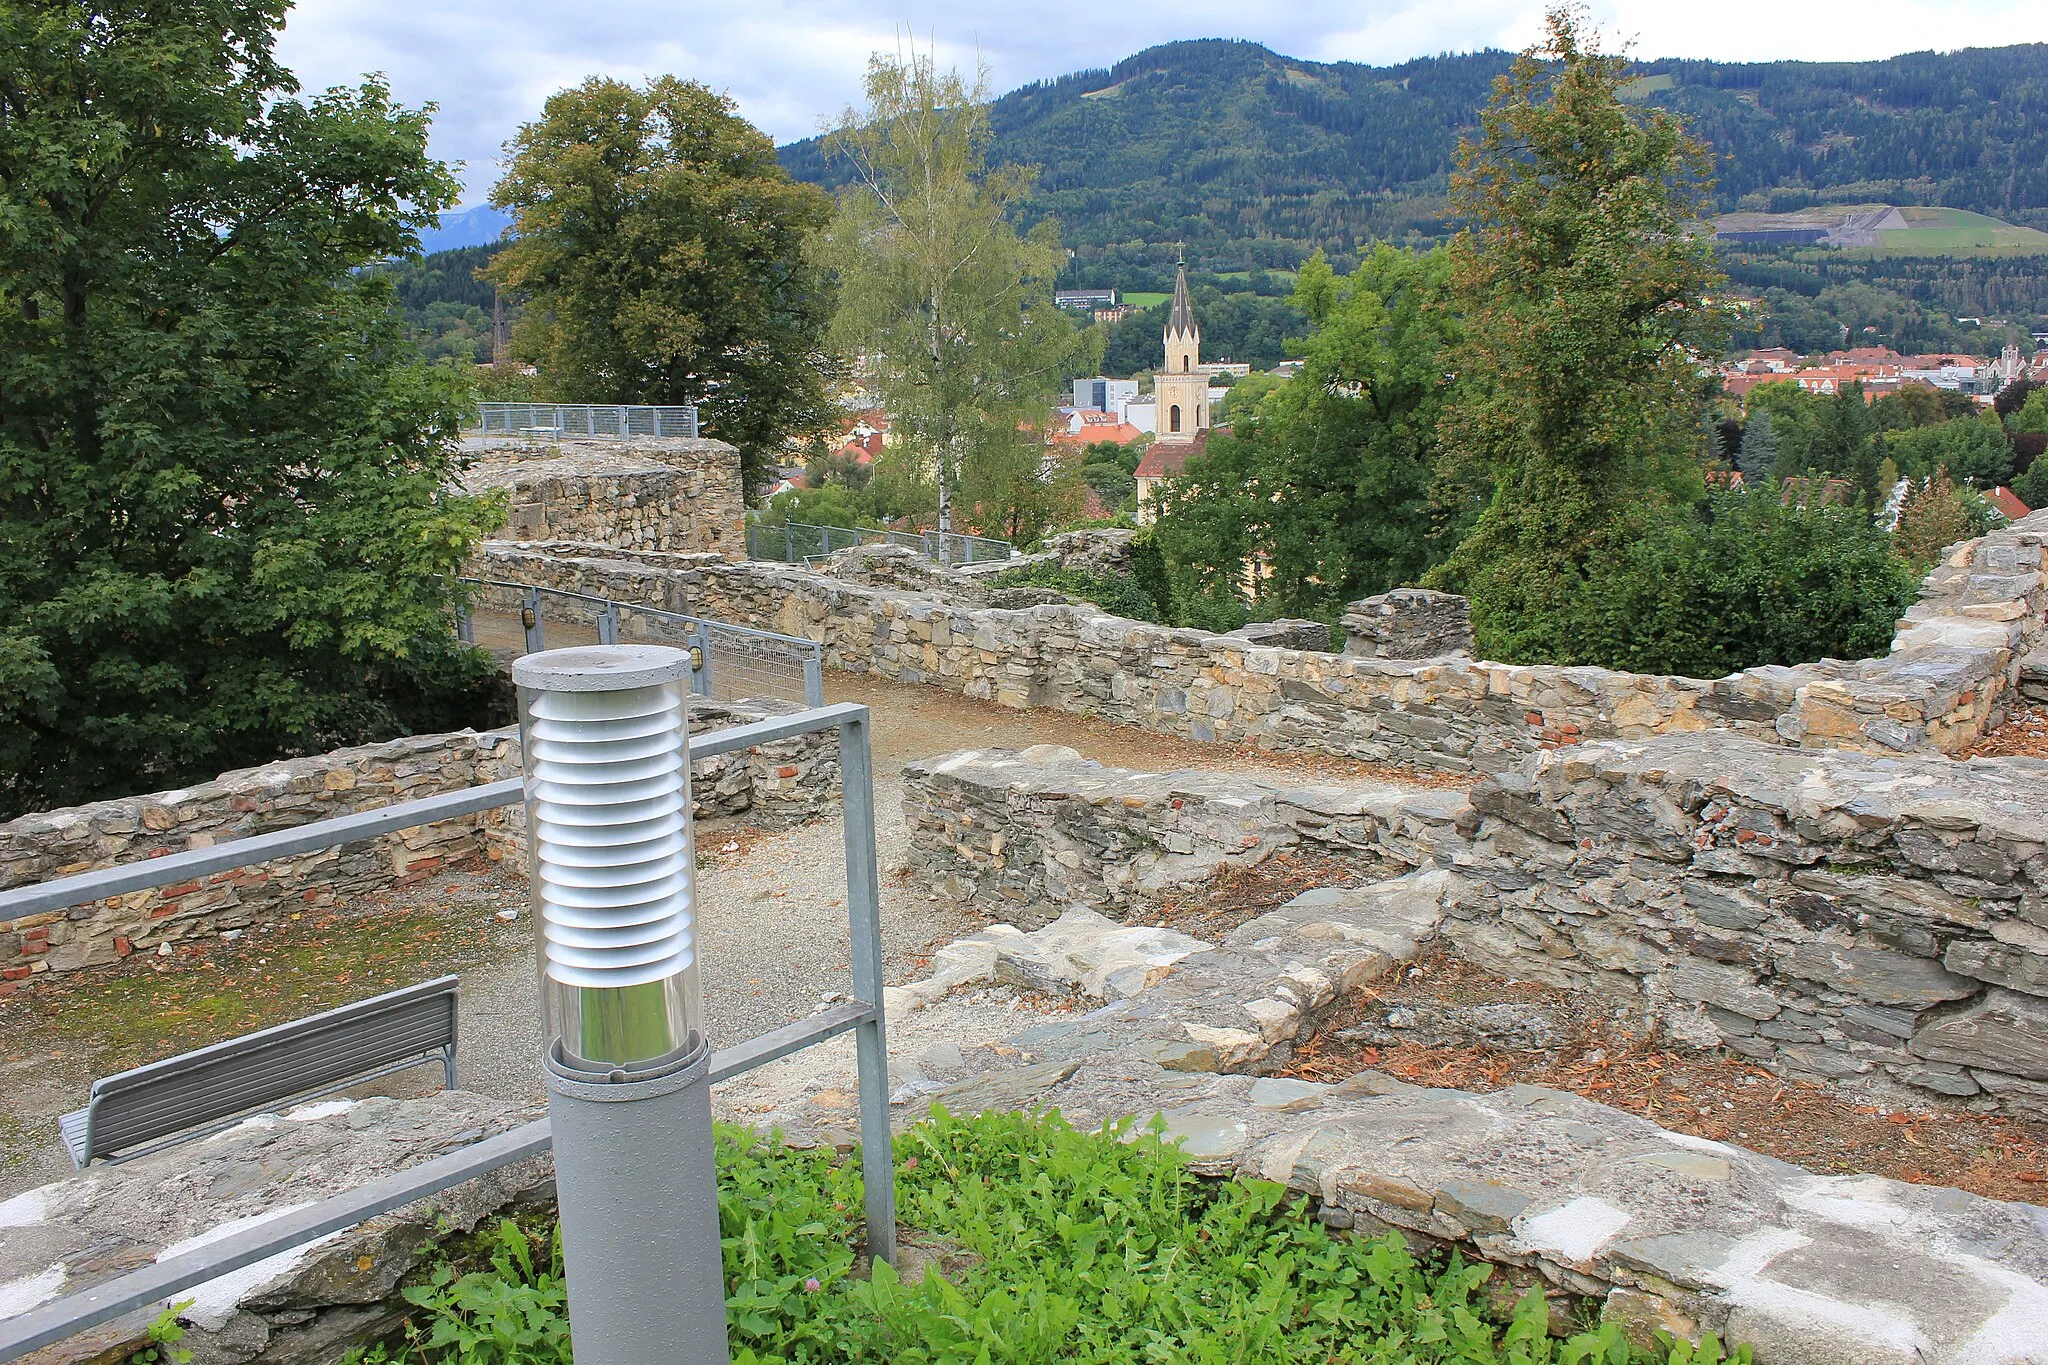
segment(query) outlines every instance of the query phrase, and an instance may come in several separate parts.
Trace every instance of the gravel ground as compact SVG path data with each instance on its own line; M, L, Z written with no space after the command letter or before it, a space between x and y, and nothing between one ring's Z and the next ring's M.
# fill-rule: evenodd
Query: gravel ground
M0 1197L63 1175L70 1167L55 1142L55 1116L84 1102L91 1078L448 970L462 973L460 1070L464 1088L515 1098L540 1099L533 945L523 881L497 872L451 876L320 919L278 926L273 937L205 941L186 957L133 959L0 1002L0 1078L10 1097L0 1121ZM1200 766L1299 781L1398 779L1406 776L1339 760L1267 755L1241 746L1203 745L1057 712L1011 710L930 688L828 673L828 700L861 702L873 708L883 934L890 982L917 976L933 948L983 927L980 918L911 890L899 877L907 846L900 769L912 759L969 747L1065 744L1107 764L1153 770ZM810 1014L824 995L849 990L841 824L834 820L773 834L707 824L700 832L700 893L708 1027L715 1045L728 1045ZM956 1053L1017 1030L1010 1010L1054 1007L986 991L943 1003L892 1025L892 1066L901 1085L960 1074ZM851 1083L851 1040L837 1040L720 1090L725 1112L772 1120L787 1096ZM398 1094L433 1083L429 1068L363 1090ZM154 1029L130 1019L144 1005ZM115 1015L133 1026L109 1030Z

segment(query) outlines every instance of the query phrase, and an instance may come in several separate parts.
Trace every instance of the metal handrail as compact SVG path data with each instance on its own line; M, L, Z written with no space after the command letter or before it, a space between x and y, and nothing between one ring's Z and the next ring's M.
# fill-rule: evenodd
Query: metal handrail
M599 608L597 630L600 644L617 644L618 615L621 610L670 621L692 628L706 646L715 635L733 635L774 642L803 655L805 706L823 707L823 645L818 641L781 633L567 590L507 580L462 577L461 584L512 589L526 594L534 618L524 624L530 653L544 647L538 601L542 595L553 595L589 603ZM692 663L692 691L699 695L711 696L710 661L708 650ZM458 620L458 635L467 642L471 631L466 604Z
M746 528L748 557L767 561L808 564L816 558L836 552L833 542L835 537L846 540L837 549L849 549L877 541L884 544L914 549L933 561L947 564L992 562L1014 558L1016 552L1011 542L957 532L902 532L878 528L843 527L787 522L778 527L752 522ZM756 552L760 536L772 545L777 530L782 531L782 555L778 556ZM807 545L814 541L820 547L817 553L799 553L799 538ZM965 553L953 554L955 546Z
M831 728L838 730L853 1000L713 1054L710 1080L720 1082L850 1030L856 1037L865 1212L870 1255L894 1261L895 1206L888 1106L870 714L864 705L840 703L707 733L690 741L691 756L715 756ZM0 1365L205 1282L550 1149L552 1137L543 1118L154 1264L127 1273L0 1321ZM378 833L518 803L524 797L520 778L207 847L0 893L0 919L74 905L296 853L354 842Z
M487 435L495 432L510 435L544 431L554 436L613 436L696 437L700 435L698 411L694 405L647 405L478 402L477 409L478 429Z

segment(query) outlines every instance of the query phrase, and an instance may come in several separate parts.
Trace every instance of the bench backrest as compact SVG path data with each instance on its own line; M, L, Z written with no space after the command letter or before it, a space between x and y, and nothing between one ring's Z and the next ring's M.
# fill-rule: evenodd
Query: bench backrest
M338 1082L454 1046L456 1034L458 976L450 975L273 1027L95 1081L87 1109L87 1161L176 1132L334 1086Z

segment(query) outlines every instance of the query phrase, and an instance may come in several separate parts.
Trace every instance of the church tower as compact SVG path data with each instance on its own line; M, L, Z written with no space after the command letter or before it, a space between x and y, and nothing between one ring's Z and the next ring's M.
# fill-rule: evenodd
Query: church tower
M1191 305L1184 261L1179 264L1169 317L1164 330L1165 367L1155 375L1154 392L1156 403L1156 443L1176 444L1193 443L1206 432L1209 424L1207 406L1208 376L1201 368L1200 333Z

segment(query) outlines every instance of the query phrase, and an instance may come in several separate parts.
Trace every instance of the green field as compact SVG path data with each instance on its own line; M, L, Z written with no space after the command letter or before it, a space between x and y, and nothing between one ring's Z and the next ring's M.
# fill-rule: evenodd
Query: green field
M1122 302L1137 306L1142 309L1153 307L1168 301L1171 297L1170 293L1162 292L1153 292L1133 291L1121 293L1119 297Z
M1934 207L1903 207L1899 211L1911 226L1905 230L1880 232L1884 246L1861 253L1872 255L2021 255L2048 254L2048 233L1965 210Z

